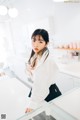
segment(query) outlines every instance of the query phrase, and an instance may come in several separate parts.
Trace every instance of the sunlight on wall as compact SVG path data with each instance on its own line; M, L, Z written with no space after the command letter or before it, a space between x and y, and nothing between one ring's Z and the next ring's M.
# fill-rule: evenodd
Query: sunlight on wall
M0 25L0 63L4 63L6 60L6 55L5 44L4 41L5 43L4 35L5 37L5 33L1 24Z
M10 35L10 30L8 30L9 28L9 24L8 26L6 22L0 22L0 67L1 67L5 66L7 63L7 59L8 55L12 52L12 41ZM2 65L3 65L4 66L2 66Z
M5 47L4 38L0 37L0 67L1 67L5 66L3 65L6 64L6 59L7 55Z

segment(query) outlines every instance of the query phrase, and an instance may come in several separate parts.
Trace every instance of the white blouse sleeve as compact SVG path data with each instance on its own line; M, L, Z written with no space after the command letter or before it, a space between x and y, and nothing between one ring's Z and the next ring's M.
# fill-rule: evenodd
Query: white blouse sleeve
M52 82L51 79L52 81L52 76L54 79L54 76L57 70L55 65L53 65L48 63L46 64L47 63L43 64L40 66L38 67L40 68L37 68L33 76L33 81L34 81L32 89L32 92L31 99L29 107L33 109L37 108L39 104L40 105L43 101L44 103L44 100L47 96L49 93L49 88Z

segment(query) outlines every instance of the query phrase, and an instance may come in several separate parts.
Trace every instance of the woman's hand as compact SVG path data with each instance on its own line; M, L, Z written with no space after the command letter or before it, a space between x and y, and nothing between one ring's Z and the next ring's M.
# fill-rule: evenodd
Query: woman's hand
M33 109L29 108L28 107L25 111L25 113L32 112Z

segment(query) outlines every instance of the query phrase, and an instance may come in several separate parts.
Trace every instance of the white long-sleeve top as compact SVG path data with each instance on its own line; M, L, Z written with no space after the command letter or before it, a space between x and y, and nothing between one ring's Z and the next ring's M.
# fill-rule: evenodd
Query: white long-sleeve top
M49 93L49 89L50 85L55 83L55 78L58 73L58 68L56 64L50 55L49 53L49 55L45 61L46 62L43 62L44 58L44 55L39 62L38 63L38 64L35 69L33 73L32 79L33 83L32 88L32 92L29 105L28 107L34 109L36 109L43 101L44 103L44 100L47 96Z

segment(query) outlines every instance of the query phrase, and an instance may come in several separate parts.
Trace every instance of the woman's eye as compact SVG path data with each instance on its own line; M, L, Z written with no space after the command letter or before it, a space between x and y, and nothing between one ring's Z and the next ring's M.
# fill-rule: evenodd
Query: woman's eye
M41 41L38 42L43 43L42 39Z
M37 40L33 39L31 40L34 42Z
M43 43L41 40L40 43Z

